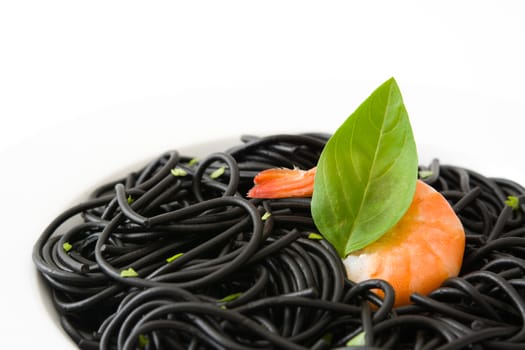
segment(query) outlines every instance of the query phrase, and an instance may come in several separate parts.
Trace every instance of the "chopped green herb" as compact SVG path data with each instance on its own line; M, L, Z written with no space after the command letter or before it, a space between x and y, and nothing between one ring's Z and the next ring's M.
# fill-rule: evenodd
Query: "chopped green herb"
M434 173L430 170L420 170L419 173L419 178L422 179L428 178L432 176L433 174Z
M315 240L321 240L323 239L322 235L315 233L311 233L308 235L308 239Z
M120 274L121 277L126 277L124 278L131 277L138 277L138 273L132 268L131 267L129 268L121 271Z
M186 164L191 167L195 165L199 162L198 158L193 158Z
M270 218L271 214L272 213L266 212L265 212L261 218L263 221L268 220L266 219Z
M149 342L149 340L145 335L141 334L138 337L138 343L139 347L144 348Z
M225 167L223 166L214 171L210 174L210 178L215 179L223 175L225 171Z
M365 344L365 333L363 332L361 332L355 336L346 343L346 346L364 346Z
M508 196L506 201L505 199L505 204L511 207L515 210L519 209L520 202L518 197L514 196Z
M238 298L242 293L240 292L236 293L234 293L227 296L219 300L221 302L227 302L232 301Z
M167 262L170 263L178 258L184 254L185 253L180 253L176 254L166 259Z
M64 244L63 242L63 248L65 252L69 252L73 247L69 242L65 242Z
M128 204L132 204L134 200L131 195L128 195L127 200Z
M171 170L171 174L174 176L178 177L182 177L187 175L187 172L183 169L179 168L175 168Z
M228 308L224 305L221 305L220 308L225 310Z

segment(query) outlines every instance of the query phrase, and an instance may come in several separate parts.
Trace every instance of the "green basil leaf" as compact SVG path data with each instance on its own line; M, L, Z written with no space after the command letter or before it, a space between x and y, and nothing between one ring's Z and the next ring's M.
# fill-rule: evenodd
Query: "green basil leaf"
M418 171L418 163L416 147L408 117L399 88L395 80L391 78L373 92L339 128L328 141L320 157L317 168L312 199L312 214L315 224L322 234L336 249L341 257L360 249L377 240L399 221L409 207L414 195Z

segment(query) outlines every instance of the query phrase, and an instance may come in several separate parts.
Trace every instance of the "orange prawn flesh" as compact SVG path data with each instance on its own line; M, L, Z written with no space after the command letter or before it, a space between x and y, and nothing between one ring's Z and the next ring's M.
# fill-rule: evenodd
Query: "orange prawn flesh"
M410 207L400 221L384 235L376 241L362 249L348 255L344 260L348 278L356 282L377 278L385 280L391 284L396 292L395 306L410 304L410 295L415 292L426 295L441 285L447 278L457 276L461 268L465 245L465 234L462 224L450 205L442 195L430 186L421 181L417 181L415 195Z
M462 224L450 205L442 195L424 182L418 180L413 201L407 211L397 224L379 239L361 250L349 254L344 260L348 279L359 282L369 279L384 279L392 285L396 293L395 306L410 304L410 295L415 292L425 295L440 286L447 278L457 276L461 267L465 245L465 234ZM310 197L313 192L313 185L316 167L307 171L298 169L269 169L261 172L254 179L255 186L249 191L248 196L254 198Z

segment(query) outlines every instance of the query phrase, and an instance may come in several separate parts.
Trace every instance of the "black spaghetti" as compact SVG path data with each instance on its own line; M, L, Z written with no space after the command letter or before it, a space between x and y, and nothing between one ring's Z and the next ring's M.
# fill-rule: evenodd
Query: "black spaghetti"
M394 308L394 289L387 283L378 279L355 283L347 279L341 260L331 245L319 236L310 214L310 199L247 199L244 195L253 184L253 177L261 170L278 167L310 169L316 164L329 135L306 134L243 138L240 145L197 162L176 152L165 153L141 169L96 189L86 201L65 211L48 226L34 246L33 261L48 284L63 327L80 349L312 349L355 348L364 343L368 349L525 349L525 205L521 204L525 188L509 180L485 177L475 172L458 167L441 165L436 161L424 168L426 176L423 180L441 192L454 208L466 230L466 251L460 276L449 279L438 289L427 295L412 294L412 305ZM518 199L516 204L509 205L508 198ZM382 289L384 298L373 292Z

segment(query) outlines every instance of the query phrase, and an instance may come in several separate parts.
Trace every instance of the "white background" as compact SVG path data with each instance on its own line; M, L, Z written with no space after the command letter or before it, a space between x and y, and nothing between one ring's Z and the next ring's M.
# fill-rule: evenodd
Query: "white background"
M434 157L473 168L485 174L508 177L525 184L525 166L522 155L525 96L525 10L521 1L372 1L362 2L318 1L236 1L186 2L160 1L49 1L0 1L0 231L2 348L75 349L45 308L31 260L31 247L47 224L65 208L80 199L90 188L134 164L169 149L191 149L191 145L246 133L317 131L333 132L366 96L389 77L395 77L402 91L412 123L422 163Z

